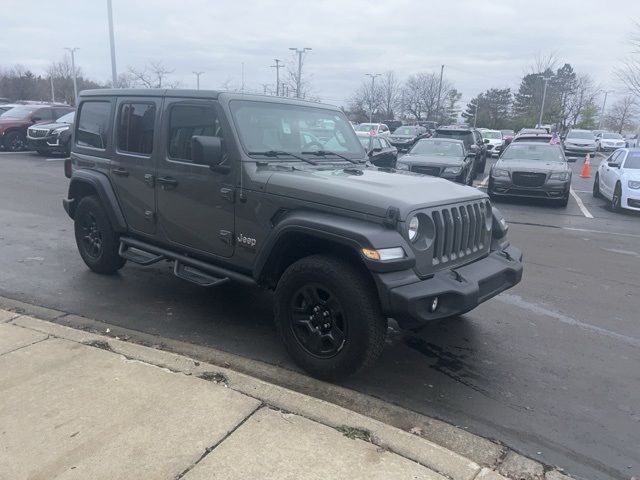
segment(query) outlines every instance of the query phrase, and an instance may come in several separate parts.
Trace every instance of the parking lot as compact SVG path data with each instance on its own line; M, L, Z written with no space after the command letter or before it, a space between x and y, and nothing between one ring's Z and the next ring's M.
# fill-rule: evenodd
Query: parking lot
M392 330L382 357L374 368L335 387L291 372L299 371L286 354L273 328L271 294L232 284L209 291L175 279L168 265L159 264L148 270L130 264L115 277L103 277L89 272L76 252L72 223L60 205L69 184L62 171L62 158L44 158L30 152L0 154L0 296L72 313L56 321L76 326L89 326L74 314L99 320L99 327L147 341L204 358L216 349L240 356L236 368L356 409L374 409L376 398L445 421L501 442L544 463L560 466L579 478L607 479L637 477L640 473L640 413L638 383L640 376L640 298L640 214L630 212L612 213L605 200L592 198L592 179L581 178L582 160L573 163L572 195L565 209L540 202L517 200L495 202L510 224L510 239L524 251L525 274L522 283L461 317L431 324L418 334ZM484 189L491 162L487 163L486 174L477 178L476 188ZM599 154L592 162L592 176L603 157ZM360 393L373 397L369 404Z

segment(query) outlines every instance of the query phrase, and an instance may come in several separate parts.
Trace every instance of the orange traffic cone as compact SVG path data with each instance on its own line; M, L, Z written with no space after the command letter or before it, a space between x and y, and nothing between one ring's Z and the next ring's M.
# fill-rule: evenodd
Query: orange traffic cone
M590 172L590 154L587 154L584 163L580 176L582 178L589 178L591 177Z

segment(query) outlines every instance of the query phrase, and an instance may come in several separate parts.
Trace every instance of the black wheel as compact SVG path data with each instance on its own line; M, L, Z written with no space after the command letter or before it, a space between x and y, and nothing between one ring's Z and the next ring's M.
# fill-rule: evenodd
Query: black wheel
M593 197L598 198L602 197L601 196L599 182L599 175L596 173L594 180L593 188L592 193Z
M71 143L69 140L66 144L65 149L65 155L67 158L70 157L71 151Z
M12 131L5 135L4 142L5 150L13 152L22 151L26 146L26 139L25 135L20 132L16 131Z
M127 261L118 254L119 244L118 236L112 227L106 212L96 196L87 196L82 199L76 209L74 217L74 226L76 242L80 255L88 267L97 273L112 274L124 266Z
M621 209L621 195L622 195L620 182L619 184L618 182L615 187L614 192L611 199L611 210L614 212L619 212Z
M491 177L489 179L487 190L488 195L491 200L494 201L496 200L496 197L494 193L493 192L493 183Z
M561 199L557 200L554 201L556 206L562 208L563 208L567 207L569 199L569 198L568 194L567 196Z
M474 176L472 170L472 168L470 167L466 174L467 174L468 177L466 183L469 186L473 186Z
M329 255L313 255L302 259L289 266L279 281L275 293L275 321L286 348L297 364L313 376L327 380L337 380L359 371L372 364L378 358L383 348L388 323L381 310L374 286L364 272L357 267L345 261Z

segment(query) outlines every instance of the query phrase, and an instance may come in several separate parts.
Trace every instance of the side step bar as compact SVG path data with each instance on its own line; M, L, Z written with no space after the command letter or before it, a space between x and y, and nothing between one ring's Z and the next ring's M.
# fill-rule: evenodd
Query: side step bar
M140 263L143 265L149 265L163 259L171 260L175 260L174 272L178 277L202 285L202 282L208 283L212 281L216 285L225 281L231 280L248 285L255 286L256 282L253 277L221 267L184 255L135 239L128 237L121 237L120 251L124 253L123 257L128 259L130 258L126 256L128 252L136 252L141 251L145 257L150 263ZM191 267L188 273L185 273L185 266Z
M148 252L135 247L126 246L124 242L121 242L119 249L119 255L124 258L140 265L147 266L155 263L165 258L164 256Z
M174 275L182 279L203 287L211 287L220 285L229 281L229 277L220 278L209 275L195 268L181 263L177 259L174 262Z

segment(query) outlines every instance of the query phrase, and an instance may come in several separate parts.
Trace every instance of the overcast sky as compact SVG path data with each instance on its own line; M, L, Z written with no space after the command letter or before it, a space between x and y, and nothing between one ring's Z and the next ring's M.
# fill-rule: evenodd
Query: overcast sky
M290 63L294 59L288 47L312 47L305 61L305 71L310 77L313 93L329 103L343 104L363 80L365 74L394 70L401 79L418 72L439 71L440 65L445 63L445 75L464 95L465 100L490 87L517 87L520 78L538 55L553 53L563 62L570 62L577 71L589 73L606 89L620 88L612 71L629 51L628 41L635 21L640 20L640 5L637 0L582 1L578 0L483 0L444 0L436 1L380 0L366 1L344 0L288 1L268 0L113 0L117 64L119 72L159 60L176 71L170 76L187 88L195 88L194 69L207 72L201 77L201 88L219 89L226 80L239 85L244 61L246 89L263 91L261 84L275 84L275 69L269 67L276 57ZM78 46L77 64L88 78L105 81L111 77L106 0L58 0L54 2L3 0L0 18L0 66L5 67L18 63L43 74L48 64L64 55L64 47Z

